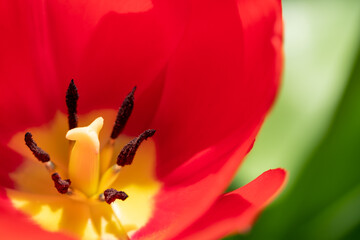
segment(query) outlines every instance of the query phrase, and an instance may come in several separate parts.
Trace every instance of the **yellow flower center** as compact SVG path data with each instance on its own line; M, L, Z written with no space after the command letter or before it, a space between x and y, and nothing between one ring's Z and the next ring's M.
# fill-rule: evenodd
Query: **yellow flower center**
M62 194L58 193L51 178L51 173L31 153L24 143L24 132L20 132L13 136L8 145L12 149L24 157L23 163L10 176L14 183L14 189L7 189L7 194L14 206L26 214L43 228L49 231L58 231L81 239L127 239L132 233L146 224L153 213L154 197L160 188L160 184L155 177L155 167L156 153L154 141L150 138L141 144L131 165L120 167L116 164L116 157L121 150L133 137L121 135L115 140L110 138L112 125L116 117L116 112L112 110L105 110L79 117L79 127L67 131L67 117L62 113L58 112L53 120L44 126L28 129L36 140L37 144L49 154L56 168L56 172L64 179L68 178L72 181L70 187L73 194ZM117 200L109 205L101 199L101 195L107 188L114 188L125 192L129 197L124 201Z

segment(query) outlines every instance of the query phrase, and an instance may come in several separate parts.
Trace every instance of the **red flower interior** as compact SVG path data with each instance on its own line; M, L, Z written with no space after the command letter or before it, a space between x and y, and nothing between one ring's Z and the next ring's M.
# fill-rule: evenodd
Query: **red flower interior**
M80 114L103 109L117 109L128 92L134 85L138 86L134 111L124 131L127 136L136 136L145 129L156 129L158 133L153 137L156 147L156 179L163 184L155 199L154 212L146 225L135 233L134 238L149 239L171 239L177 236L184 237L212 235L220 236L237 230L242 231L248 228L267 200L276 194L284 182L285 175L282 170L271 171L233 194L219 197L231 180L242 160L251 148L257 133L277 93L282 66L282 26L281 5L279 0L183 1L109 1L100 4L96 1L23 1L13 0L0 2L0 20L5 37L0 39L0 76L2 124L0 185L4 188L16 188L9 175L23 163L23 158L8 148L8 142L16 133L47 124L54 118L57 111L66 112L64 96L69 80L74 77L80 90L79 110ZM22 238L30 235L36 239L63 237L43 230L24 215L12 207L3 189L0 221L6 226L5 236ZM217 210L232 202L240 204L237 216L229 216L226 209L220 214ZM255 192L257 197L248 199L246 191ZM229 230L225 220L231 220L236 222ZM203 219L213 219L207 222Z

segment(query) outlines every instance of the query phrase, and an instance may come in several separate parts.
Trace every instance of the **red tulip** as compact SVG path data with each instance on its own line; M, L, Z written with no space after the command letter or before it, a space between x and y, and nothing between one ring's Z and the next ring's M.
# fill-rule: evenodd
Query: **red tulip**
M259 129L277 93L282 67L282 21L280 0L185 0L178 1L142 0L74 1L6 0L0 2L0 73L1 83L0 110L1 114L0 233L4 239L63 239L99 237L106 239L113 237L123 238L130 234L132 239L217 239L234 232L244 232L250 228L259 212L276 196L284 184L286 173L281 169L269 170L250 183L233 192L222 195L245 156L250 151ZM95 198L103 169L94 184L95 190L78 181L93 180L79 170L76 175L67 171L69 158L67 150L69 145L65 137L67 129L65 95L69 82L74 77L80 96L78 106L80 127L86 126L99 115L105 118L100 143L104 151L118 107L133 86L137 86L133 112L115 145L113 161L126 143L147 129L156 129L156 134L140 144L131 165L124 165L114 183L108 183L108 194L117 194L123 201L108 198L110 205ZM33 139L49 155L61 173L51 177L41 163L32 156L23 139L26 131L31 131ZM67 187L77 186L84 187L85 200L57 192L54 183L60 192L68 192ZM126 191L126 196L116 191Z

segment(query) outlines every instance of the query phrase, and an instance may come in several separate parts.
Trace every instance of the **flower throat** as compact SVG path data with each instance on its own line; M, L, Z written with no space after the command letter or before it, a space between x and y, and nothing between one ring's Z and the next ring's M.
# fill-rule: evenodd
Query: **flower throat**
M79 97L77 87L72 79L66 93L66 102L68 113L68 124L69 130L65 136L69 141L70 154L67 174L70 179L63 179L57 171L57 167L51 160L49 154L39 147L33 139L33 135L28 131L25 135L25 144L37 159L44 165L51 175L51 178L57 191L62 194L67 194L70 198L79 199L97 199L110 204L117 199L124 201L129 196L124 192L109 187L118 177L120 170L127 165L131 165L138 149L142 142L155 134L155 130L151 129L145 131L125 145L117 156L116 163L110 166L113 153L115 140L122 132L132 112L134 105L134 95L136 87L127 95L118 111L114 125L111 132L110 139L100 151L99 133L103 125L103 117L96 118L89 126L83 127L78 127L77 104Z

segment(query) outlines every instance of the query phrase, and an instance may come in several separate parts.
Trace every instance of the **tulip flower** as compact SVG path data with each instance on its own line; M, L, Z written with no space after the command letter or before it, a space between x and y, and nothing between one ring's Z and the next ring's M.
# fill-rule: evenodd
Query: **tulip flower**
M256 136L277 94L282 67L282 23L281 4L279 0L193 0L171 1L149 0L110 0L106 1L80 0L5 0L0 2L0 75L1 81L0 110L1 114L0 169L0 235L5 239L218 239L228 234L248 231L259 213L281 190L286 178L286 172L281 169L269 170L248 184L232 192L223 194L247 153L251 150Z

